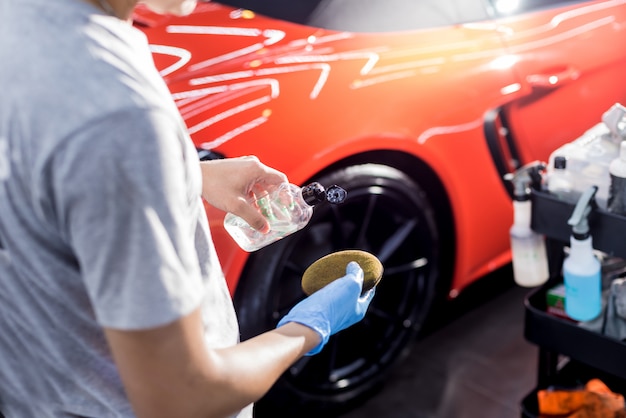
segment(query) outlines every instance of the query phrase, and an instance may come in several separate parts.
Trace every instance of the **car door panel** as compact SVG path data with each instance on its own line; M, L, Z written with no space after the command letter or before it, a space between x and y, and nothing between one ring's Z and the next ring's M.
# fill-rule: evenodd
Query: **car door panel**
M626 61L623 57L623 52L626 47L626 12L623 1L590 1L585 7L556 8L549 12L531 12L516 17L499 19L500 33L509 52L516 60L515 68L530 94L505 106L504 111L522 159L526 162L537 159L547 161L551 152L563 143L573 140L600 121L602 114L616 102L626 102L626 84L616 85L613 80L623 78L626 73Z

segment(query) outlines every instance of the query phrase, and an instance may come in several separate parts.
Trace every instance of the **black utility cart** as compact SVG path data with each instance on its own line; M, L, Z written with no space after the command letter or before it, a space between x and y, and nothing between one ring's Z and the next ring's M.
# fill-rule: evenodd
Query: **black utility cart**
M538 361L537 386L521 401L522 417L535 418L539 416L538 410L537 391L551 386L572 387L578 384L582 384L594 377L600 379L615 392L626 394L626 343L600 333L588 330L567 319L547 313L546 293L555 285L562 281L561 268L564 257L563 248L569 244L571 230L567 222L576 205L562 201L545 191L532 190L532 229L545 235L550 267L550 278L547 283L531 292L525 300L525 338L539 348ZM626 217L613 214L595 206L589 216L589 224L594 248L616 257L626 258Z

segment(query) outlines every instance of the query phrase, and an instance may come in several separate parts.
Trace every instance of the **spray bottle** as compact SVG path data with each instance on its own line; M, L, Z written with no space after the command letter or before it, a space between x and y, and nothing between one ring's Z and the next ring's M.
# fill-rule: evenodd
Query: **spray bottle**
M602 306L601 294L602 290L601 271L601 264L593 253L592 238L589 231L588 216L595 202L594 197L599 187L594 185L589 187L580 197L568 222L572 229L572 234L570 238L570 252L563 265L563 272L565 288L565 311L570 318L580 321L589 321L600 315Z
M505 179L511 181L513 185L513 203L514 221L510 231L513 272L515 282L522 287L533 287L540 286L548 280L549 276L548 263L544 236L531 229L531 211L530 188L538 172L544 166L533 163L519 169L514 173L505 174Z

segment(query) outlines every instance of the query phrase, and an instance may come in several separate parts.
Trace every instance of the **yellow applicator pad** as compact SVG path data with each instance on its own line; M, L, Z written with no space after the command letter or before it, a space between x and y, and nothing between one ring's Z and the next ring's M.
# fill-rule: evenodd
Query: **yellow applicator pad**
M346 266L351 261L356 261L360 266L364 273L363 293L371 289L379 283L383 274L383 268L382 264L378 258L372 254L361 250L344 250L329 254L315 261L303 273L301 285L303 290L308 296L333 281L346 275Z

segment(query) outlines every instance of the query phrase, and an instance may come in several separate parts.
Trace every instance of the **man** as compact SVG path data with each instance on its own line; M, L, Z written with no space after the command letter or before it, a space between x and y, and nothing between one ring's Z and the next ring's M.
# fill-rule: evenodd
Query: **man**
M278 328L238 344L238 330L233 307L212 243L201 198L220 209L238 214L260 231L268 229L267 221L247 202L253 191L287 181L285 175L249 157L200 163L181 118L164 83L153 66L145 37L127 22L137 0L0 0L0 150L0 410L8 417L251 417L251 403L260 398L292 363L304 355L320 351L330 335L362 319L374 292L360 298L363 272L355 262L347 265L346 276L297 304L280 322ZM159 12L183 14L193 10L194 0L145 0L146 4Z

